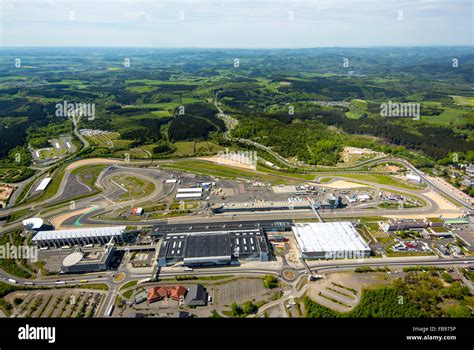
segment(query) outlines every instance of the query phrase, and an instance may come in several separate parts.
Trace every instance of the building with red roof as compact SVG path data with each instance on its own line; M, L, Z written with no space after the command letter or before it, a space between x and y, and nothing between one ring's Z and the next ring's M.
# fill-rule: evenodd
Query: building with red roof
M185 287L181 286L177 285L179 286L175 286L168 289L169 293L169 297L174 300L179 300L182 298L184 298L187 292L187 290Z
M184 286L176 285L174 286L160 286L152 287L148 289L147 300L148 303L151 303L162 300L166 298L170 298L173 300L178 301L185 297L187 290Z

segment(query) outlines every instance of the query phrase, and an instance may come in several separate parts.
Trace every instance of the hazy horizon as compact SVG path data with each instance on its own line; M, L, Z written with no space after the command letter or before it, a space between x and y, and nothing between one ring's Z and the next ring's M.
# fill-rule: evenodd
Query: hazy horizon
M303 47L230 47L208 47L204 46L188 47L171 47L157 46L153 47L137 46L0 46L0 49L45 49L51 48L52 49L132 49L147 49L180 50L303 50L326 49L405 49L428 48L474 48L474 44L468 45L450 45L417 45L381 46L325 46Z
M403 47L459 46L473 46L474 6L471 0L294 0L258 0L254 1L232 0L194 0L162 1L140 0L60 0L3 0L0 4L0 47L18 47L171 48L228 49L281 49Z

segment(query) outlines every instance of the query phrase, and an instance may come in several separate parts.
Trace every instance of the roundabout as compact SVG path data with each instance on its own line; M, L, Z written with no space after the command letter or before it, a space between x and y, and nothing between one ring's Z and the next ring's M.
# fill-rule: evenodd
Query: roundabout
M290 268L284 268L282 271L281 275L284 280L289 282L293 282L294 281L298 278L299 274L299 273L296 269Z
M124 281L127 276L125 272L121 271L113 275L113 281L115 284L119 284Z

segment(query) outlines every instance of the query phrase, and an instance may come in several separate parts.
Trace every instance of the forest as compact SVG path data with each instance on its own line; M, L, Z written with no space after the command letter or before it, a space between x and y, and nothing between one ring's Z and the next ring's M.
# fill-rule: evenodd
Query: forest
M145 156L151 149L156 156L170 154L177 142L206 140L228 147L228 141L221 136L227 130L213 103L217 92L222 110L240 122L231 132L232 137L250 139L266 145L283 156L318 165L333 165L339 162L340 152L347 145L372 148L421 162L425 165L448 164L455 152L460 162L474 162L474 56L468 47L431 48L330 49L279 50L143 49L49 48L0 49L0 163L12 166L26 166L12 162L11 151L21 149L26 154L49 145L48 140L61 135L73 135L72 123L68 119L55 117L55 104L64 101L95 104L97 117L93 120L81 119L79 127L114 133L118 135L110 144L102 144L91 139L92 149L81 153L82 157L102 155L122 156L124 150L131 149L132 156ZM381 117L381 105L390 101L420 103L421 119ZM8 63L15 57L21 57L26 66L17 68ZM463 64L455 68L450 64L454 54ZM134 57L131 67L123 65L124 57ZM347 67L342 64L346 57L351 62ZM234 66L234 59L239 58L240 66Z
M457 281L450 279L443 280L439 271L409 272L402 278L397 279L389 286L372 289L365 289L362 294L360 303L348 313L341 313L334 311L316 303L308 297L303 298L307 317L322 317L385 318L421 318L444 317L472 317L469 305L472 305L472 298L468 287Z

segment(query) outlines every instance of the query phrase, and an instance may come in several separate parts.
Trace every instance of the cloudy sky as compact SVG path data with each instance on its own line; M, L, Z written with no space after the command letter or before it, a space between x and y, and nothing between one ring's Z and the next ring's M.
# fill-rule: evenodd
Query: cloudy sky
M353 47L368 46L468 45L473 45L474 19L474 0L172 0L0 0L0 46L49 46L142 47L198 47L287 48L337 46Z

